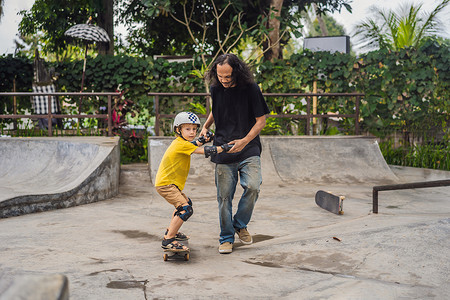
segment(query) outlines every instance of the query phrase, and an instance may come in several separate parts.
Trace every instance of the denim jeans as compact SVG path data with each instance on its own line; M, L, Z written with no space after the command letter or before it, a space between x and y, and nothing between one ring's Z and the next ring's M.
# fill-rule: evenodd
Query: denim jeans
M237 229L246 228L251 218L254 207L258 197L262 180L260 158L259 156L252 156L239 163L225 164L216 164L215 173L215 181L217 189L217 197L219 210L220 232L220 243L229 242L234 243L235 228ZM236 189L239 176L240 183L244 190L238 204L237 210L234 216L232 216L232 202Z

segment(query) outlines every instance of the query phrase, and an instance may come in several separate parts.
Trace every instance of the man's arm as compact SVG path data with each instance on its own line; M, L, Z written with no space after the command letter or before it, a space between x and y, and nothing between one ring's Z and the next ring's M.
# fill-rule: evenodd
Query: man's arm
M207 133L209 129L214 122L214 118L212 113L211 111L207 119L204 124L200 133L200 136L206 136Z
M242 151L243 148L258 135L265 126L266 124L266 116L264 115L256 118L256 122L252 128L249 132L244 138L235 140L229 142L229 144L234 144L233 149L232 147L229 153L234 153Z
M193 153L198 154L205 154L205 147L200 147L196 149L195 149ZM223 149L219 146L209 146L212 147L216 147L217 153L219 153L223 152Z

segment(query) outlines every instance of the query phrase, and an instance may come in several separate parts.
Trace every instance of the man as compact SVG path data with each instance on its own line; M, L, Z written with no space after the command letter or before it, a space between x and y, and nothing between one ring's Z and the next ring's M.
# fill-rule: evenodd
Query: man
M220 239L219 254L232 253L235 232L243 244L252 244L252 238L247 229L259 192L262 181L260 160L261 146L259 134L266 124L265 114L269 114L269 110L262 94L248 66L236 56L232 54L223 54L217 58L206 76L206 80L211 86L212 110L203 127L200 135L205 136L211 125L215 123L215 134L214 145L230 144L234 146L226 153L222 153L212 156L211 160L216 163L215 178L219 210L220 232ZM232 202L236 189L238 178L244 190L239 202L236 214L232 217Z

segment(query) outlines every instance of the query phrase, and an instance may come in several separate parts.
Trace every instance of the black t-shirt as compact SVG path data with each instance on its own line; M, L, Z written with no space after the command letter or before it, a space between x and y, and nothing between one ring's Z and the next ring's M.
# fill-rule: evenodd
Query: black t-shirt
M212 107L212 111L216 129L215 134L214 145L218 146L236 139L240 139L246 136L256 122L256 118L269 113L269 110L262 94L257 84L253 83L248 85L229 88L226 89L221 85L211 87ZM258 134L240 153L221 153L212 157L212 161L216 163L233 163L242 161L251 156L259 156L261 152L261 144Z

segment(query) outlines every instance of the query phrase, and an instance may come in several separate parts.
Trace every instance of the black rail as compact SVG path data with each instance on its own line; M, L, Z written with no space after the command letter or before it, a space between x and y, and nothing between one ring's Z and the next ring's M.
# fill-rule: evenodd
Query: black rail
M433 181L419 182L400 184L377 186L373 186L373 213L378 213L378 191L399 190L407 189L424 188L450 186L450 179L445 179L447 180L439 180Z
M76 118L80 119L85 118L98 118L107 119L108 125L108 136L112 136L112 96L120 96L121 94L117 92L85 92L81 93L73 92L38 92L1 92L0 97L5 96L47 96L48 102L48 114L40 114L20 115L16 114L0 115L0 119L20 119L24 118L37 119L48 119L48 136L52 136L52 118ZM55 114L51 113L52 109L52 104L51 97L54 96L73 96L77 97L98 96L103 96L107 97L107 114L84 114L86 115L78 114Z

